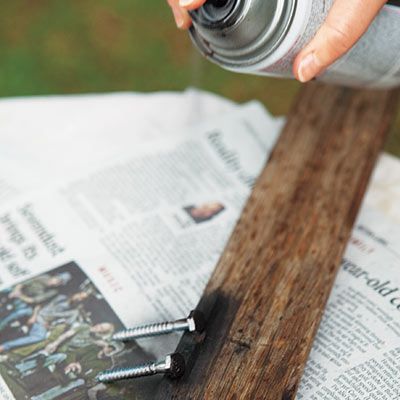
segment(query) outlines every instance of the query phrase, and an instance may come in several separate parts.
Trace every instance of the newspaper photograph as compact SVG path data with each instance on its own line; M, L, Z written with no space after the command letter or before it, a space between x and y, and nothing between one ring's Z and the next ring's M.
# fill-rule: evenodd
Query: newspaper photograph
M118 399L123 394L122 389L97 383L95 379L98 371L121 365L132 359L143 362L154 356L133 343L128 346L111 340L112 334L123 327L122 323L103 297L101 293L80 268L73 262L27 280L0 292L1 311L0 334L0 372L2 383L0 390L1 398L31 399L35 400L56 399L97 398Z

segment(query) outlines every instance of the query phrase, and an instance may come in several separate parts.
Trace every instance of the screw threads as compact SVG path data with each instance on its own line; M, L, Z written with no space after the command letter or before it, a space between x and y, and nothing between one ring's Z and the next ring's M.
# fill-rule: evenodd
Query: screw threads
M96 378L97 381L103 383L108 383L121 380L134 378L155 375L157 372L155 364L146 364L128 368L119 368L105 371L100 373Z
M180 332L185 331L201 333L205 330L205 318L203 313L198 310L192 310L187 318L171 321L146 325L132 328L116 332L113 336L113 340L120 341L129 341L141 338L157 336L175 332Z
M162 322L164 323L151 324L139 327L127 329L116 333L112 336L114 340L123 341L128 341L140 338L142 338L162 335L165 334L175 332L179 330L184 330L188 324L180 324L180 326L175 322Z
M179 353L174 353L169 355L162 361L144 364L131 367L106 370L97 375L96 380L102 383L110 383L126 379L136 378L150 376L163 373L164 374L171 379L177 379L183 376L185 372L185 358Z

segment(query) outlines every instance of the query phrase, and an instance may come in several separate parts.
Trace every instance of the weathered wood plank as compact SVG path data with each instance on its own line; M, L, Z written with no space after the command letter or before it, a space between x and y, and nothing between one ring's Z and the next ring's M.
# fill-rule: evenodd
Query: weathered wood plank
M313 83L304 88L294 105L283 133L263 173L259 180L199 305L210 315L206 337L195 338L186 334L178 347L189 360L189 372L180 382L163 381L157 399L248 399L285 400L294 399L309 352L372 170L396 109L397 92L353 90Z

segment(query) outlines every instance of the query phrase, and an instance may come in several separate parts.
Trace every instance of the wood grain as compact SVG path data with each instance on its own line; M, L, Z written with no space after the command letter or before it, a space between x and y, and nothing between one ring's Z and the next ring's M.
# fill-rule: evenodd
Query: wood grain
M185 400L236 399L291 400L295 398L301 376L356 217L371 173L396 109L397 92L353 90L313 83L303 89L293 107L284 130L270 159L259 180L199 305L209 316L207 335L200 337L185 335L178 348L188 360L188 374L178 382L163 381L156 398Z

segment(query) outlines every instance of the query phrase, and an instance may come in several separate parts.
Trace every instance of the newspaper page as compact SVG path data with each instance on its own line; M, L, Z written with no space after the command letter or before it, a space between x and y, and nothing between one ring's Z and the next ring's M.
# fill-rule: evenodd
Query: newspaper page
M388 154L381 154L373 174L370 185L364 200L364 204L375 209L379 210L389 218L393 226L400 225L400 159Z
M0 219L0 397L5 400L30 398L34 400L65 399L109 399L150 398L156 382L152 377L144 382L108 386L95 382L96 374L107 368L156 359L174 351L179 338L176 334L155 341L143 340L126 346L110 340L112 333L123 327L184 316L195 306L212 271L254 182L276 140L282 122L269 117L260 106L252 105L233 115L193 129L189 137L157 141L84 174L81 178L62 185L58 190L40 194L23 196L1 208Z
M399 390L400 382L399 329L400 267L400 160L387 154L382 154L375 169L370 186L364 200L364 205L351 239L330 299L316 340L305 371L298 397L299 399L352 399L388 399L392 400L400 398Z
M389 400L400 399L400 251L400 227L390 222L381 212L364 207L349 243L333 290L308 361L297 398L311 400Z
M195 307L212 272L254 183L276 141L283 121L270 118L260 106L251 105L222 118L191 129L187 134L138 146L127 154L81 171L80 176L40 194L24 193L0 207L0 399L107 399L150 398L157 381L153 378L111 386L96 383L95 376L100 370L160 358L173 351L180 337L173 335L152 341L145 338L126 346L110 340L112 333L123 327L182 317ZM397 399L400 385L399 324L400 285L398 272L400 233L398 225L384 216L395 214L395 201L388 207L377 181L378 173L360 217L351 239L309 360L299 393L298 399L363 399ZM396 162L389 160L390 168L394 171Z
M135 93L118 93L94 95L53 96L26 98L0 99L0 127L1 131L0 162L0 205L20 194L68 181L79 176L90 167L100 166L103 161L118 156L130 149L134 150L138 145L167 136L185 135L191 126L239 109L239 105L210 93L194 89L189 89L184 92L162 92L149 94Z

